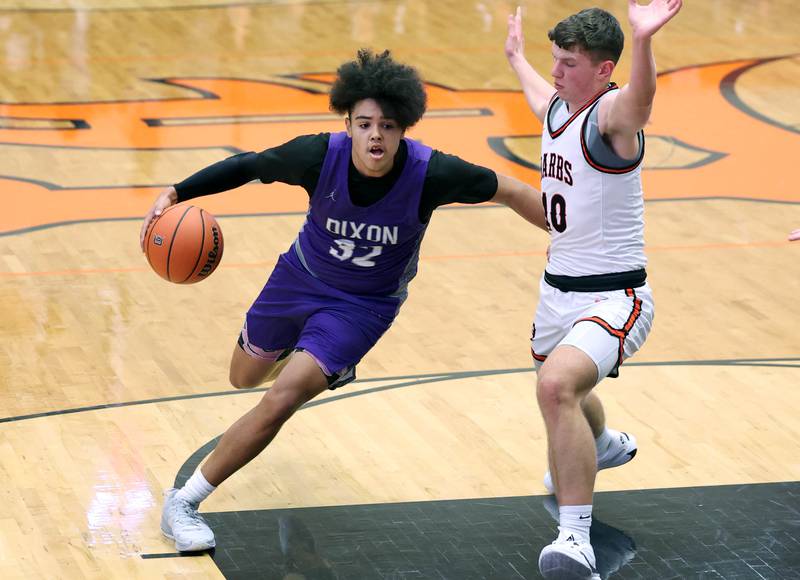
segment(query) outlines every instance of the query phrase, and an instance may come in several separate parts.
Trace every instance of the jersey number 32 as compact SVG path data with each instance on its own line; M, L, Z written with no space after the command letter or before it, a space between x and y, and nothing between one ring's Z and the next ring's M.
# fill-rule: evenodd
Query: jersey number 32
M342 261L351 260L353 264L363 267L372 267L377 264L371 259L379 256L382 252L383 246L359 246L349 239L336 239L334 242L337 247L331 247L328 252L333 256ZM357 247L367 251L367 253L357 256L354 255Z

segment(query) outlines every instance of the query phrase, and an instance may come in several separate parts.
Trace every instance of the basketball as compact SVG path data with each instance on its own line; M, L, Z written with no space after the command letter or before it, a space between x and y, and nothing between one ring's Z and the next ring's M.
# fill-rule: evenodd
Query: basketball
M154 271L164 279L177 284L190 284L198 282L210 276L219 265L223 252L223 238L221 228L213 215L198 207L190 205L175 205L168 208L150 224L145 239L145 251L148 262Z

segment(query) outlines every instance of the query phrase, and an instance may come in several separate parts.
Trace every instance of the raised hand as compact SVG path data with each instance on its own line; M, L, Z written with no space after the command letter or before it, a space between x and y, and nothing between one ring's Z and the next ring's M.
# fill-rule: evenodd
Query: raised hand
M518 6L515 14L508 15L508 33L505 45L505 54L509 60L518 55L524 55L524 36L522 30L522 8Z
M650 37L655 34L658 30L678 13L682 6L682 0L652 0L648 5L640 5L637 0L629 0L628 11L628 15L629 21L632 27L634 36L643 37Z

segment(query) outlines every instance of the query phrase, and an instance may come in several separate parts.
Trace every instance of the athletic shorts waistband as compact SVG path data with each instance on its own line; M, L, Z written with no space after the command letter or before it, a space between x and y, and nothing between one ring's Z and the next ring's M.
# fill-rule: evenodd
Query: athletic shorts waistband
M565 292L599 292L620 290L644 286L647 276L645 269L624 272L573 277L575 276L554 275L545 271L544 278L549 285Z

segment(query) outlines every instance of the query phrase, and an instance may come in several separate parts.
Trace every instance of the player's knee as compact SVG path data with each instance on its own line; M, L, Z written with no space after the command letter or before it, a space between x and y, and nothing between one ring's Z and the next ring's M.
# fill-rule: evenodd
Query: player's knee
M273 424L284 424L309 398L304 392L298 389L291 389L281 388L268 391L262 401L260 406L263 410L268 421Z
M243 372L232 367L229 373L229 380L232 386L237 389L248 389L258 387L263 381L264 376L257 376L250 373Z
M550 373L540 376L537 385L537 397L539 405L543 412L551 412L556 411L560 408L567 406L577 405L579 401L574 388L567 380L557 374Z

